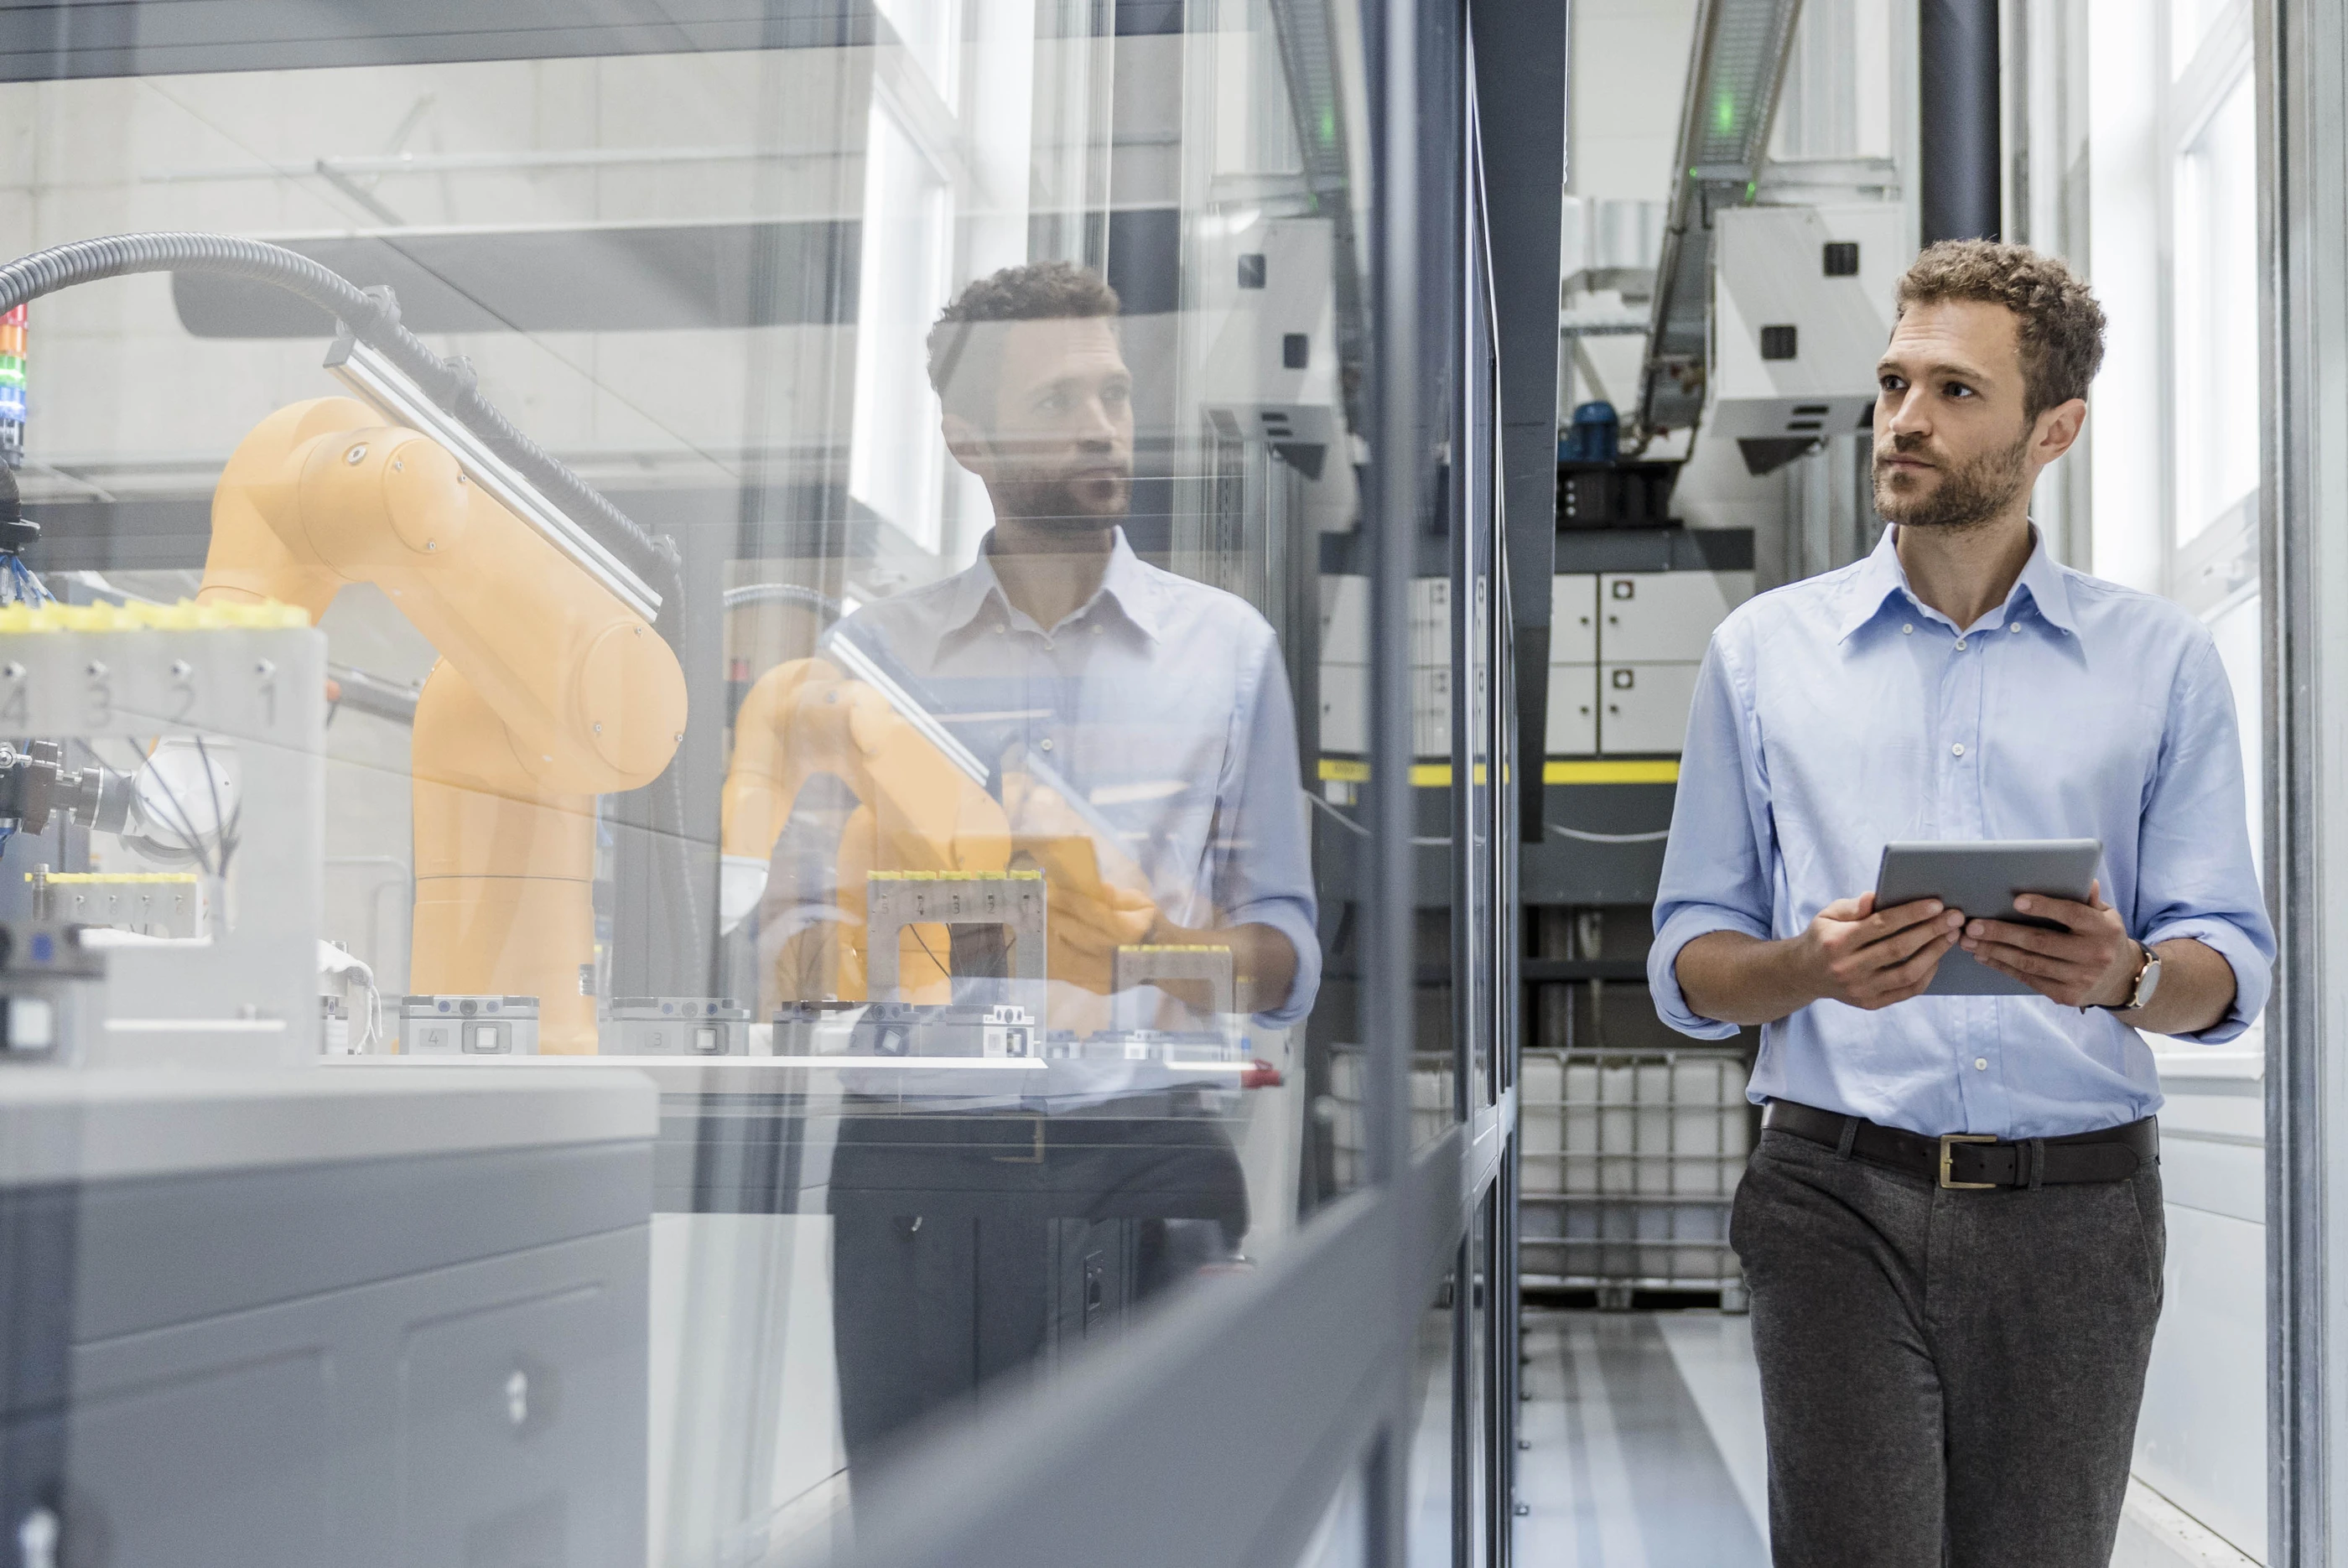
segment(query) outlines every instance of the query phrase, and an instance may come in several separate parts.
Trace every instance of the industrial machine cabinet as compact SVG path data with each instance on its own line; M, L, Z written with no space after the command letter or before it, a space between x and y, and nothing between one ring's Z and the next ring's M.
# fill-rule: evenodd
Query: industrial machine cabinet
M388 1078L325 1068L281 1072L108 1072L24 1068L0 1073L0 1318L7 1326L0 1375L0 1515L22 1563L242 1567L252 1564L640 1564L644 1537L648 1247L654 1096L642 1078L609 1070L551 1081L439 1067Z

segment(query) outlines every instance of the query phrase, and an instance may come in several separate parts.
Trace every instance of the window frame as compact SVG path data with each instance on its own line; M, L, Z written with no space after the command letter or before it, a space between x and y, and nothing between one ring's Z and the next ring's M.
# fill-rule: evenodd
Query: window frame
M2179 460L2188 434L2178 384L2182 357L2177 246L2184 163L2232 91L2254 72L2251 0L2231 0L2209 25L2190 59L2179 66L2170 56L2176 0L2164 0L2157 30L2155 129L2159 173L2156 221L2159 252L2158 351L2161 422L2168 440L2158 481L2160 584L2165 594L2190 600L2197 561L2188 547L2201 542L2206 531L2224 527L2224 510L2209 518L2185 518ZM2207 619L2253 591L2255 586L2243 586L2219 603L2192 603L2196 614ZM2258 502L2255 490L2249 501L2254 531Z

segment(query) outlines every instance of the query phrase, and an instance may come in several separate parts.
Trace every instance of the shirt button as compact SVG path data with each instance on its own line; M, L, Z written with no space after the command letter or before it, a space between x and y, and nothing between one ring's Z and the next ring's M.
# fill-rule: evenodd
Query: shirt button
M1040 749L1047 753L1051 752L1054 748L1054 741L1047 737L1042 739L1040 743Z
M2022 629L2021 622L2015 621L2009 624L2007 629L2013 633L2019 633Z
M1955 650L1962 651L1968 647L1965 638L1960 637L1954 644Z
M1985 1071L1988 1065L1985 1057L1975 1057L1973 1064L1974 1069Z
M1090 626L1090 634L1097 636L1103 634L1103 625L1097 622Z
M1903 634L1912 634L1914 631L1914 627L1912 624L1907 624L1902 625L1902 631Z
M1952 748L1952 755L1958 758L1962 758L1965 754L1966 748L1962 742L1953 743Z

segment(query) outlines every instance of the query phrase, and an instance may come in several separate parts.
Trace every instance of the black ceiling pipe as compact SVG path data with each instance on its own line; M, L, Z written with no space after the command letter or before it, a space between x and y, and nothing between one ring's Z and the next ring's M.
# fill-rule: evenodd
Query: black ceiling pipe
M2002 222L1999 0L1920 0L1919 54L1920 65L1919 128L1921 238L1928 244L1942 239L2000 238Z

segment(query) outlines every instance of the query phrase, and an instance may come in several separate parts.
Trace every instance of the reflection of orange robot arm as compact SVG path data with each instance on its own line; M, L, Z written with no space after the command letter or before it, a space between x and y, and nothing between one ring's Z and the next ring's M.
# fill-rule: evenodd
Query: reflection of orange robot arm
M861 1000L864 995L864 875L873 870L983 872L1005 870L1014 851L1045 872L1050 890L1050 975L1096 992L1108 991L1115 947L1144 940L1158 917L1140 870L1123 851L1098 842L1078 813L1055 793L1014 772L1004 779L1007 811L870 687L844 677L822 659L804 659L774 667L750 689L736 717L735 752L725 787L723 847L727 863L760 876L803 784L816 773L839 777L862 803L849 820L839 853L837 901L843 919L837 975L818 962L814 977L787 982L785 995ZM940 998L947 936L942 927L908 927L899 969L909 996Z
M645 786L668 764L685 726L683 673L665 641L572 559L461 475L456 459L425 434L390 426L357 400L328 397L283 408L254 428L232 457L215 493L211 542L200 601L273 599L299 604L316 619L345 583L374 582L442 654L417 704L413 745L416 902L410 984L417 991L535 995L541 1006L541 1049L562 1053L595 1050L594 1005L580 985L581 966L593 961L594 796Z
M731 863L765 865L803 785L819 773L839 778L862 802L849 821L839 854L839 904L842 915L837 975L799 982L798 988L855 1001L864 996L864 873L873 870L1000 872L1009 864L1009 827L1000 806L890 707L885 697L817 657L786 663L768 671L747 694L736 721L736 745L723 792L723 850ZM906 928L900 973L909 995L930 997L945 976L946 932L920 926Z

